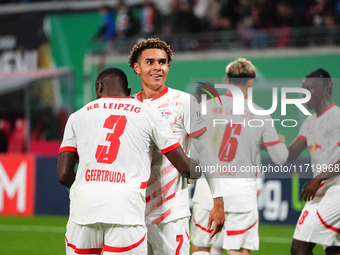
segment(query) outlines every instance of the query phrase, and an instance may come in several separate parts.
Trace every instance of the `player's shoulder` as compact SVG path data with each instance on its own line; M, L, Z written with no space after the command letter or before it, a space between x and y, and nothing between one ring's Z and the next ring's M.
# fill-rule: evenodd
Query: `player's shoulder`
M183 97L190 96L190 94L184 91L168 87L168 94L172 96L181 96Z
M338 114L336 115L340 114L340 107L335 104L332 104L330 108L330 112L334 113L332 114Z
M168 92L169 96L171 96L173 98L179 98L185 100L192 100L197 101L195 97L191 94L187 92L181 90L170 88L168 88Z

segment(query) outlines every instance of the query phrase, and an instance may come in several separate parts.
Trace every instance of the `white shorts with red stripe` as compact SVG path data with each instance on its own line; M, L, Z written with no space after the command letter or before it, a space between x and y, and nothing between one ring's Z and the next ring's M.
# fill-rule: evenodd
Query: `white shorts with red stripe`
M189 255L190 248L189 225L189 221L188 216L177 220L166 223L154 224L147 224L148 234L147 233L148 251L148 255Z
M209 229L207 228L210 211L205 209L198 203L194 202L191 220L191 241L195 246L202 247L211 247L216 239L216 235L212 238L210 238L210 234L212 233L213 229L213 228Z
M191 228L191 240L194 245L201 247L210 247L217 242L219 243L223 243L222 248L226 250L237 250L241 248L252 250L259 250L258 222L258 210L256 209L249 212L239 213L225 212L225 223L221 232L212 239L210 237L212 230L205 227L208 225L209 211L199 206L198 204L194 203Z
M65 238L66 244L66 255L82 254L93 255L97 255L102 254L106 255L113 254L123 254L125 255L130 254L147 255L146 226L127 226L103 223L99 223L84 225L77 224L69 220L67 226Z
M308 202L303 209L300 216L296 226L293 238L297 240L314 243L320 244L324 246L325 248L331 246L340 246L340 205L339 201L340 185L335 185L330 187L329 187L325 193L322 197L316 197L312 200Z

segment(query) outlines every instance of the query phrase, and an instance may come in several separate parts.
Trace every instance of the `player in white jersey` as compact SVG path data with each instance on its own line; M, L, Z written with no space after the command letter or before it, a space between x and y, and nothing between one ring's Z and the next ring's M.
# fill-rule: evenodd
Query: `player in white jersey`
M292 255L311 254L316 243L323 245L327 255L340 254L340 205L339 201L340 183L340 176L336 176L332 178L324 178L327 171L339 172L340 154L340 108L334 104L331 104L332 89L333 83L329 73L323 69L317 69L309 74L303 81L302 87L309 90L311 94L311 98L307 103L307 108L315 110L315 113L307 118L304 122L297 137L289 147L289 155L288 160L295 160L305 148L309 149L311 157L311 165L314 177L303 189L301 195L302 199L308 201L302 211L296 226L291 247Z
M219 98L221 103L216 105L213 99L206 101L207 114L203 116L207 125L209 138L213 153L216 157L216 163L225 170L220 173L225 191L224 200L225 222L222 232L217 235L217 239L209 239L209 231L205 228L207 213L211 208L210 198L205 179L201 178L197 182L193 200L194 202L191 230L193 247L193 251L198 251L197 254L222 254L224 250L228 250L228 255L249 254L251 250L258 250L259 245L258 228L257 183L257 171L241 172L246 169L256 169L252 166L260 166L260 152L261 142L266 147L272 160L277 164L282 164L286 161L288 154L286 145L281 142L270 115L265 116L253 114L248 107L248 88L252 88L256 74L256 68L251 62L243 58L239 58L227 65L226 70L227 77L224 82L243 93L244 99L244 115L235 115L233 107L233 96L230 90ZM254 104L254 109L264 110Z
M182 146L185 152L188 153L191 142L197 151L201 164L206 164L211 159L205 149L204 139L206 128L200 113L199 107L195 98L187 93L167 87L165 84L169 70L172 54L170 47L164 42L155 38L150 38L135 45L129 59L129 66L141 77L142 89L136 98L161 113L170 124L174 134ZM152 158L153 158L150 181L146 190L146 222L148 230L148 236L149 254L161 255L166 254L189 254L190 245L188 220L190 215L187 180L178 174L174 166L155 149ZM214 221L214 228L211 235L216 234L223 225L224 219L222 194L218 179L209 179L214 197L214 207L210 214L208 228Z
M154 142L161 151L176 167L178 171L185 176L190 176L190 169L195 163L188 158L173 135L168 123L159 113L128 96L130 91L125 73L121 70L116 68L109 68L100 73L96 81L96 90L97 100L91 102L70 116L67 122L58 160L57 172L59 181L70 189L70 214L65 237L66 243L66 254L102 254L132 254L147 254L145 218L145 190L150 175L151 157L150 145ZM76 174L74 168L79 156L79 164Z

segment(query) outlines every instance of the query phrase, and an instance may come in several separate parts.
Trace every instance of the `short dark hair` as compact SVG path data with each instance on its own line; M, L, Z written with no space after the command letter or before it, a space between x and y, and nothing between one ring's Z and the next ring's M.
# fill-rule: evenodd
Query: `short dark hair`
M125 72L118 68L114 67L110 67L105 69L97 76L96 83L99 82L103 82L106 78L111 77L119 77L120 83L119 85L126 91L128 90L128 80L126 75Z
M313 71L306 76L306 78L323 78L323 85L325 86L329 84L332 80L330 74L325 70L321 68L319 68L314 71Z
M333 82L331 77L329 73L325 70L321 68L319 68L306 75L305 79L312 78L319 78L320 85L321 85L324 87L329 86L328 91L328 96L331 97L332 95L332 90Z
M130 67L134 70L134 63L136 63L143 50L152 48L161 49L165 51L167 55L169 64L172 60L173 53L170 47L167 43L163 41L158 38L150 38L142 41L134 45L133 49L130 53L130 55L128 63Z

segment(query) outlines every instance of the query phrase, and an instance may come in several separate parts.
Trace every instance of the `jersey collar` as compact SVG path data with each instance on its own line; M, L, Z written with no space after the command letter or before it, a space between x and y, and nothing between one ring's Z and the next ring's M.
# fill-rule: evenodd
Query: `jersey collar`
M317 117L320 117L321 116L334 106L335 106L335 103L332 104L325 108L325 109L321 114L321 115Z
M225 95L223 96L232 97L234 96L232 94L227 92L228 93L223 94ZM248 99L247 96L244 96L244 99Z
M151 99L151 101L155 100L161 97L167 93L168 89L168 88L166 85L165 88L155 97ZM136 97L137 99L138 100L142 102L143 102L142 95L143 88L137 95Z
M132 99L132 97L131 96L123 97L113 97L105 95L103 95L102 98L107 98L122 99Z

